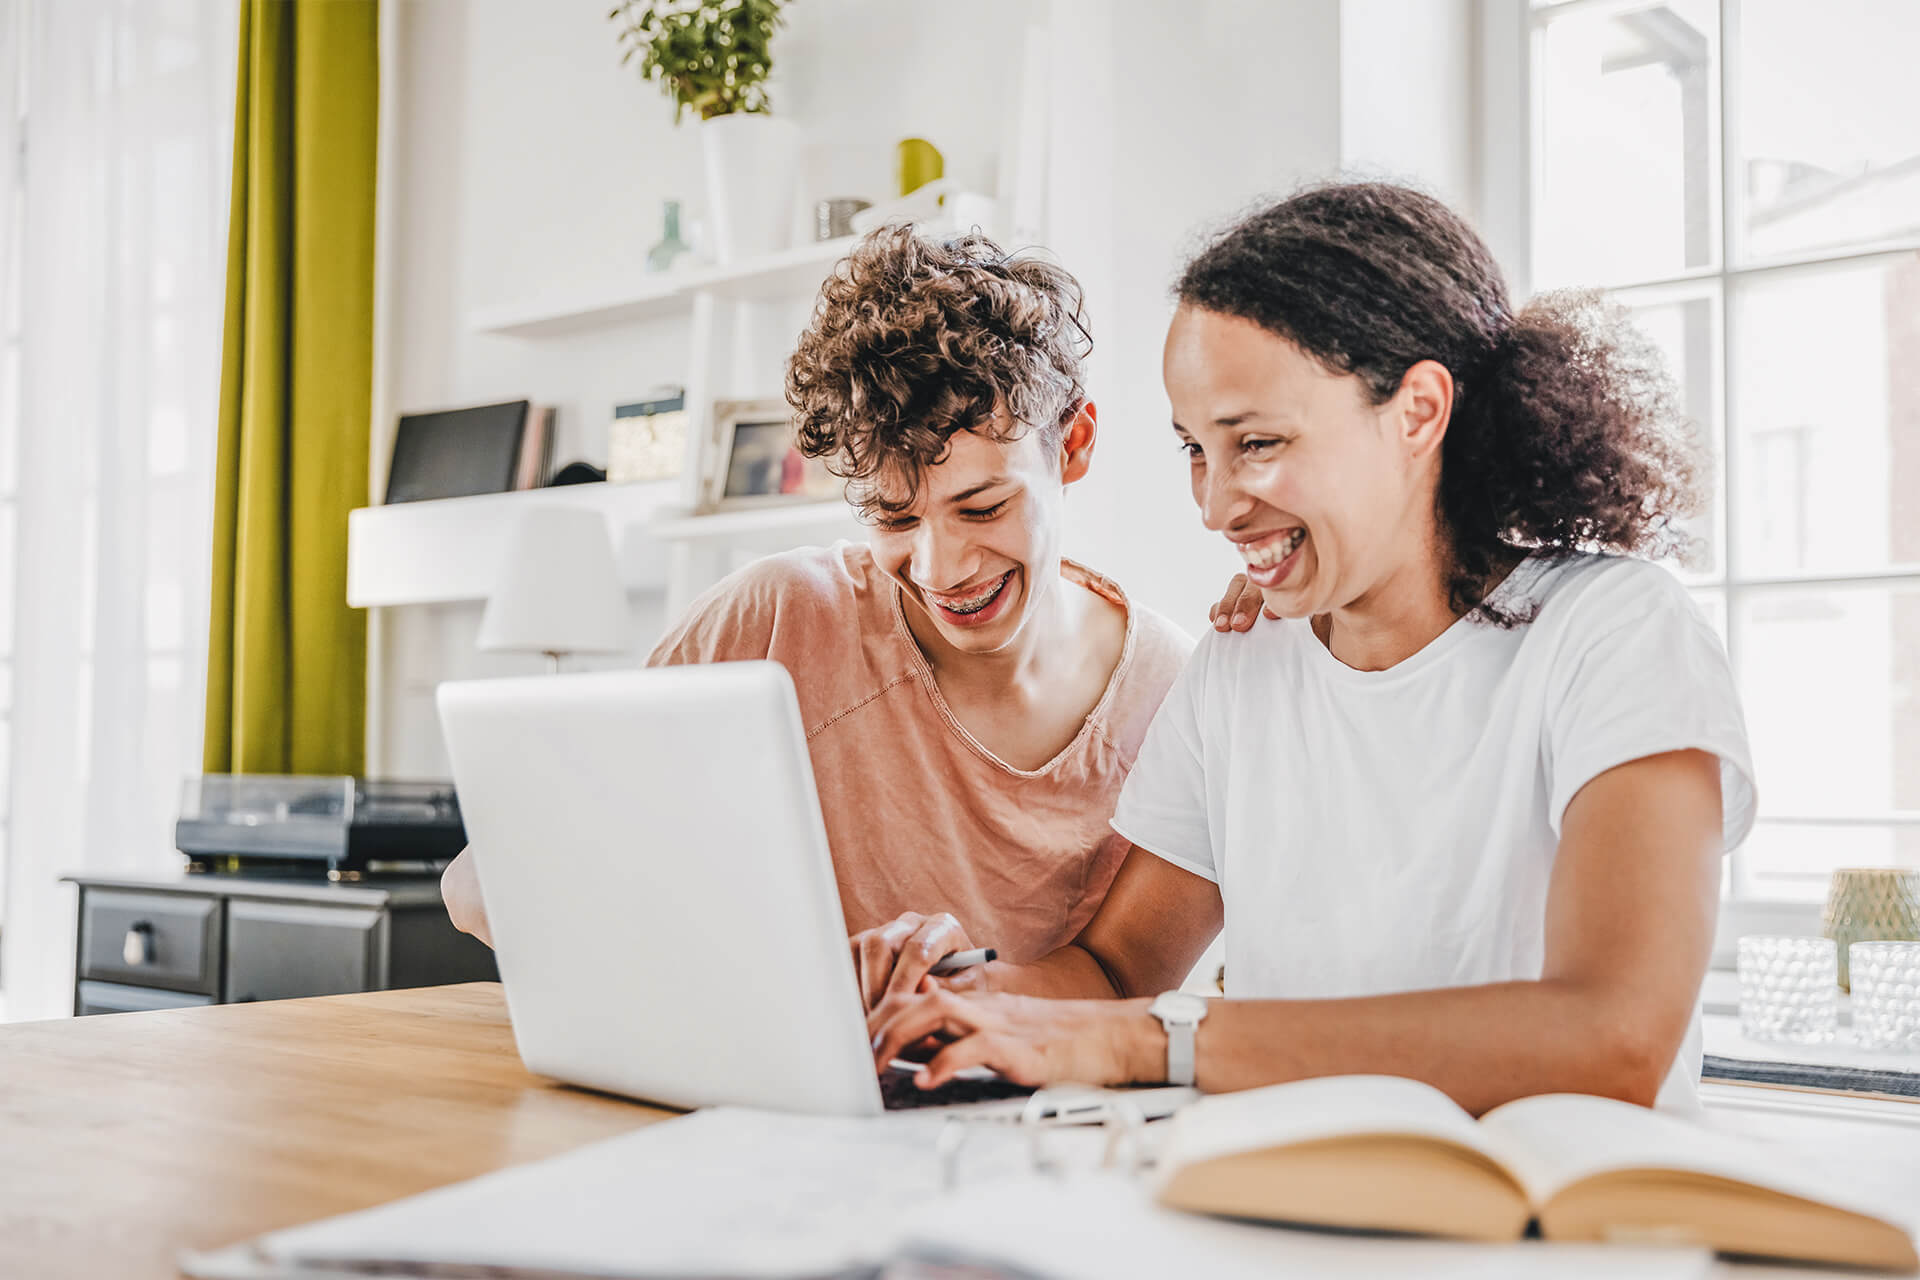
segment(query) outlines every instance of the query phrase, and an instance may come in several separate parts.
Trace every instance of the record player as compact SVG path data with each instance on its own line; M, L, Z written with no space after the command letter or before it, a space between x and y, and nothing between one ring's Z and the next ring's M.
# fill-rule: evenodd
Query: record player
M299 870L324 868L332 880L358 880L368 873L389 870L420 872L456 856L467 843L457 798L451 781L412 782L368 779L349 776L210 774L186 779L175 840L191 871Z

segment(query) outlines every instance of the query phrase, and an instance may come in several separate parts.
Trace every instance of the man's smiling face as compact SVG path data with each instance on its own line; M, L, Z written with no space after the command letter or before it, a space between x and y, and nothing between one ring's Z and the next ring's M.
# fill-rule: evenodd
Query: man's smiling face
M1059 577L1064 482L1061 459L1044 444L1045 432L1028 429L1009 441L970 430L956 431L943 458L925 471L912 504L900 512L875 511L871 519L870 545L877 563L901 588L906 599L953 650L976 654L995 653L1012 643ZM1012 424L999 423L996 434Z

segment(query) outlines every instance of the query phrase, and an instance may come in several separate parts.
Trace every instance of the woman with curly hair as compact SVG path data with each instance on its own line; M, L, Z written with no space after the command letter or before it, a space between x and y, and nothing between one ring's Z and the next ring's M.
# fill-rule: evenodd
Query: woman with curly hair
M1515 314L1492 256L1463 220L1432 198L1389 184L1314 188L1247 218L1207 245L1180 276L1163 362L1176 439L1204 525L1233 542L1276 622L1206 636L1156 716L1113 819L1132 846L1104 906L1073 944L1032 965L1000 965L887 1002L872 1017L881 1061L932 1034L946 1041L917 1078L928 1088L982 1064L1025 1083L1171 1081L1220 1091L1339 1073L1386 1073L1429 1081L1475 1113L1522 1096L1567 1090L1688 1108L1699 1066L1697 995L1712 943L1721 857L1750 827L1755 801L1743 722L1723 648L1678 581L1646 558L1681 549L1694 486L1693 446L1655 355L1593 296L1545 296ZM1224 926L1227 1000L1203 1002L1172 991Z

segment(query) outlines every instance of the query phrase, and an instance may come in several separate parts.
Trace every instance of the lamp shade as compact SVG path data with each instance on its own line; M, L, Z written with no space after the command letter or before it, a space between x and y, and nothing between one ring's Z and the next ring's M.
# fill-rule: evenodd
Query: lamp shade
M611 540L604 517L595 511L546 506L526 510L513 529L504 569L486 605L477 643L482 650L551 653L609 653L622 651L626 617L625 594L618 577Z

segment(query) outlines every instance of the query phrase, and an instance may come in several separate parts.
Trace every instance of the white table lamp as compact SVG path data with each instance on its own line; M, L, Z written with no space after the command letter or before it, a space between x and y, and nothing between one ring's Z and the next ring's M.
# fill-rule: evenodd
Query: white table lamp
M604 517L595 511L549 506L532 508L522 514L513 531L503 572L488 600L478 636L478 647L487 651L536 652L548 655L551 671L558 671L560 656L571 653L614 653L624 651L627 600L616 570L613 548Z

